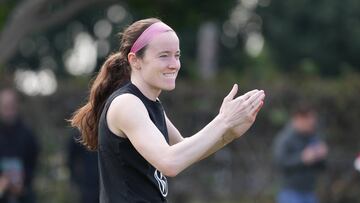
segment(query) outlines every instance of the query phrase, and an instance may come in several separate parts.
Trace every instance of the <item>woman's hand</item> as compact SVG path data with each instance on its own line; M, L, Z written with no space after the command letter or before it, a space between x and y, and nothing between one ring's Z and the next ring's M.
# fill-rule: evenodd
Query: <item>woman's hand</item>
M229 128L229 132L236 138L240 137L242 135L251 127L255 120L257 115L263 104L263 101L265 97L264 91L260 90L253 90L246 93L234 99L235 96L238 90L238 86L235 84L230 92L224 99L222 105L220 109L220 115L222 115L225 121Z

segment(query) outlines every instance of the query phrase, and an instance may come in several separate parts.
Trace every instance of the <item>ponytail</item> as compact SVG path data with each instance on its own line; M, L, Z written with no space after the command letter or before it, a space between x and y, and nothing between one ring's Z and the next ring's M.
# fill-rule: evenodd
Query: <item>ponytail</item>
M120 48L118 52L109 56L102 66L91 86L88 102L74 113L71 119L69 119L71 126L79 129L81 133L81 137L77 140L90 150L97 150L98 146L98 128L99 120L107 98L117 89L126 83L130 80L131 69L127 57L130 50L135 41L141 34L144 30L154 23L161 21L155 18L149 18L147 19L137 21L125 29L124 33L121 34ZM144 47L137 52L135 56L142 58L146 47Z
M70 120L71 126L79 129L81 133L81 136L78 141L88 148L90 150L97 150L98 140L98 125L101 114L104 106L107 99L115 90L123 85L130 80L130 66L127 60L126 56L124 56L119 52L109 56L102 66L91 87L88 102L82 107L76 111Z

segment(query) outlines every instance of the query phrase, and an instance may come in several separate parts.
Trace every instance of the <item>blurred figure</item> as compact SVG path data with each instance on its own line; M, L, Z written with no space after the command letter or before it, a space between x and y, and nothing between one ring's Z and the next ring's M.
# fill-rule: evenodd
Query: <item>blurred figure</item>
M99 189L97 156L96 152L89 151L85 149L86 148L79 143L75 141L79 139L80 134L76 131L69 141L68 148L68 163L70 171L71 177L72 182L76 185L80 193L80 203L99 203Z
M356 158L354 162L354 166L357 171L360 172L360 153L359 153Z
M4 89L0 91L0 203L31 203L35 202L35 196L32 187L32 181L34 176L34 172L39 152L39 147L36 139L31 130L23 124L18 114L18 98L16 92L12 89Z
M280 170L282 181L281 189L277 197L277 203L317 203L318 201L314 191L318 174L325 168L325 161L328 151L327 146L320 138L317 131L317 114L314 108L308 104L304 103L300 103L294 109L291 120L287 126L282 130L276 138L274 144L274 157L276 164Z

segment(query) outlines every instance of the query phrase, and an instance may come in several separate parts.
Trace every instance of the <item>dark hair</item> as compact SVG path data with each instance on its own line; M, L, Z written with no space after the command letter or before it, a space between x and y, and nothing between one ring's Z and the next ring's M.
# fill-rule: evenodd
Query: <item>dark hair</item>
M88 100L86 104L77 110L69 121L71 122L71 126L79 129L81 133L80 139L78 141L88 148L90 150L97 150L98 140L98 123L107 98L118 88L120 87L130 80L131 68L127 57L133 44L145 29L154 23L161 21L155 17L141 20L135 22L126 28L123 33L119 33L121 38L119 51L110 55L106 60L92 83ZM146 49L146 46L136 53L136 56L142 58Z
M292 110L291 112L293 116L305 116L311 113L316 113L316 109L314 105L311 102L307 101L299 100L301 101L298 101L293 105Z

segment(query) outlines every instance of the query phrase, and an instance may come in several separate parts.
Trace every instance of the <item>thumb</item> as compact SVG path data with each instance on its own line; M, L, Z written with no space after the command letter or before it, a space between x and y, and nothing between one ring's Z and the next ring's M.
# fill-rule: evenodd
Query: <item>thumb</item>
M229 101L233 100L235 96L237 93L238 89L238 85L236 84L234 84L233 87L229 93L224 99L225 101Z

